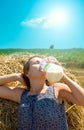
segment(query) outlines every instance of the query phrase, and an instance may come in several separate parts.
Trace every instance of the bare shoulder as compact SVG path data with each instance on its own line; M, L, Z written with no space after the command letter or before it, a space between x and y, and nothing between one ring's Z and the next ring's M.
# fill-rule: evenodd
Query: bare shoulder
M20 101L21 96L24 90L23 88L17 87L10 87L4 86L0 86L0 97L6 99L17 102L19 103Z
M58 83L54 85L55 90L55 94L56 94L59 102L63 102L61 101L65 100L69 102L72 102L74 104L80 105L80 103L77 99L73 94L72 90L65 84L61 83Z
M68 87L69 86L63 83L57 83L55 84L54 85L55 89L59 91L67 91L71 92L71 89Z
M68 94L72 93L70 89L66 84L62 83L55 83L54 86L55 95L59 102L61 102L65 99L66 95L70 95Z

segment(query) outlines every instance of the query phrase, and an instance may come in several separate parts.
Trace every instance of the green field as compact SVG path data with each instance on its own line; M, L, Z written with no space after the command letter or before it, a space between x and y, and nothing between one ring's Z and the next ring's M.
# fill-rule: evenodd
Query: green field
M84 68L84 49L0 49L0 55L6 55L18 53L24 53L35 54L39 54L49 56L51 55L54 56L62 63L67 67L72 66L70 67Z

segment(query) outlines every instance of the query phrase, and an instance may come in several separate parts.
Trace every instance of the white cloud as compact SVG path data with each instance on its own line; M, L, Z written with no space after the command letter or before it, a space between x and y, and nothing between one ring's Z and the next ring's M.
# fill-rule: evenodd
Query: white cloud
M26 26L38 27L38 26L42 24L42 23L45 19L45 17L41 17L37 18L24 21L21 22L21 25Z
M48 28L53 26L53 21L51 17L40 17L38 18L32 19L24 21L21 22L21 25L24 26L38 27L43 28L43 29Z

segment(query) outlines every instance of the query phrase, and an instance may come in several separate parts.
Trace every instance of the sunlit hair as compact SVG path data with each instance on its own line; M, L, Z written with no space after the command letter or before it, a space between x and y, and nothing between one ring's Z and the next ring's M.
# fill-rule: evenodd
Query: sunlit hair
M30 90L31 87L29 79L27 75L30 67L30 63L31 59L36 58L34 57L45 58L43 56L39 56L35 55L35 56L30 57L26 63L25 64L23 68L23 71L22 76L28 89ZM49 80L46 80L46 85L50 86L49 85L51 84L47 81Z

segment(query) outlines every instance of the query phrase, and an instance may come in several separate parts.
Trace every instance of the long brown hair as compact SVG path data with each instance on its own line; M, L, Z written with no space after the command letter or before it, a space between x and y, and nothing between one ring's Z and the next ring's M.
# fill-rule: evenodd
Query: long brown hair
M26 76L28 73L30 67L30 63L31 59L35 58L33 57L45 58L43 56L39 56L35 55L35 56L30 57L26 63L24 64L22 76L28 89L30 90L31 87L29 78L27 77L29 76ZM47 79L46 81L46 83L49 87L50 84Z

